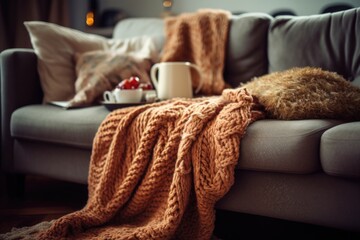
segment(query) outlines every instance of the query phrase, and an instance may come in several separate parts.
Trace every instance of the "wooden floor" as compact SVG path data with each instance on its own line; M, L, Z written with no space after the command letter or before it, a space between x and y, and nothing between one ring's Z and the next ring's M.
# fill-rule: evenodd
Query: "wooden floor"
M325 227L295 222L259 216L222 211L217 211L216 225L214 234L224 240L251 239L292 239L290 240L299 239L303 240L306 239L316 239L320 240L324 239L329 240L360 240L360 232L351 232Z
M1 189L0 196L0 233L4 233L10 231L12 227L18 227L31 226L43 221L47 221L58 218L66 214L80 209L85 205L87 198L87 186L39 177L27 177L24 198L10 199L4 195L4 184L0 177L0 185ZM335 229L268 218L244 214L239 214L223 211L217 211L216 225L214 233L217 237L214 239L222 239L226 240L239 239L308 239L306 238L350 240L360 239L360 233L349 232Z
M77 184L54 180L46 178L36 177L27 177L24 196L21 198L10 198L2 191L0 199L0 233L8 232L13 227L18 227L31 226L43 221L47 221L58 218L66 214L80 209L85 205L87 198L87 189L86 185ZM1 189L3 190L5 187L3 182Z

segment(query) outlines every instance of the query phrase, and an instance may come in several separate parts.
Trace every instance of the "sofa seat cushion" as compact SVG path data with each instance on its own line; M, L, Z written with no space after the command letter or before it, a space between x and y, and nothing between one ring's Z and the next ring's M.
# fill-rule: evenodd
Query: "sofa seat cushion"
M325 172L330 175L346 177L351 178L360 178L360 122L351 122L336 126L324 132L321 139L320 155L321 161L322 166Z
M314 172L320 169L319 149L321 136L324 131L340 123L341 122L330 120L298 120L294 121L266 120L259 120L249 126L240 146L240 156L238 168L250 170L291 173L297 173L301 174ZM92 145L93 139L99 126L109 112L105 107L99 106L85 108L66 110L55 106L47 105L31 105L18 109L13 113L11 121L11 136L17 138L60 144L88 149L91 149Z
M11 121L11 133L12 137L47 142L62 144L89 149L91 149L94 136L98 128L101 123L110 112L103 106L97 106L85 108L72 109L66 110L57 106L47 105L30 105L18 109L12 114Z
M333 120L322 120L318 119L314 120L270 120L269 119L256 121L249 126L245 135L241 142L239 162L237 168L242 169L260 171L304 174L318 171L321 167L319 156L320 141L322 133L326 130L342 122Z

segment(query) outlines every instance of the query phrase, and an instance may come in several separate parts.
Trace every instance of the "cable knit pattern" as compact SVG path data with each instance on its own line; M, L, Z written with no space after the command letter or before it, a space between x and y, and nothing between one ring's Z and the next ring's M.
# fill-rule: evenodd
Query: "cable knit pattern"
M225 52L228 33L230 13L222 10L214 10L204 9L194 13L184 13L178 16L170 17L165 20L165 29L166 41L163 50L161 61L165 62L178 61L188 61L194 63L199 66L202 71L203 84L200 93L207 95L220 94L225 87L225 82L223 78L223 73L225 56ZM196 88L199 83L199 79L197 75L193 74L193 84Z
M64 216L54 221L49 228L37 234L34 239L206 239L210 239L214 226L215 216L214 205L232 186L234 179L234 170L238 160L240 140L249 124L262 116L261 112L253 111L253 99L243 88L233 90L225 90L221 96L186 99L174 99L162 102L116 110L109 114L100 127L94 140L89 175L89 196L87 204L83 209Z

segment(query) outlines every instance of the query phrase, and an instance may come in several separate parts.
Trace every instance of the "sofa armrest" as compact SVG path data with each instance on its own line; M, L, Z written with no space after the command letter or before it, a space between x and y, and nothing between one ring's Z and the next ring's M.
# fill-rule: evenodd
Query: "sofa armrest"
M33 49L21 49L7 49L0 53L0 94L1 141L1 158L2 156L1 167L4 170L11 170L13 161L13 141L10 135L10 119L12 114L16 109L26 105L40 103L42 102L43 95L39 79L37 68L37 58Z

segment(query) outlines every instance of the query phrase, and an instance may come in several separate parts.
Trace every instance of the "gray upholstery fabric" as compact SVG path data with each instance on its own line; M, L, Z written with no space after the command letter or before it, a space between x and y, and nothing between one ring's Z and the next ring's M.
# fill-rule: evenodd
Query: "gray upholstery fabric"
M66 146L65 145L42 142L30 140L19 139L14 141L14 167L18 173L33 174L37 174L42 176L46 176L62 180L86 184L88 176L88 171L90 162L91 150Z
M260 13L247 13L232 17L230 25L226 55L224 74L225 81L234 87L237 87L241 82L245 82L256 76L260 76L267 73L268 69L267 52L267 35L269 26L273 18L269 15Z
M351 81L360 76L360 43L360 30L360 8L331 14L318 15L301 17L279 17L270 25L268 54L269 60L269 72L284 70L292 67L315 66L331 71L335 71Z
M321 140L320 154L321 162L324 171L330 175L347 177L350 178L360 178L360 122L352 122L350 123L342 124L328 130L322 135Z
M37 70L37 60L34 51L30 49L20 49L8 49L1 52L0 56L1 60L0 64L1 72L0 78L1 90L0 99L1 97L1 143L2 147L1 156L2 159L1 164L1 169L12 169L13 141L10 135L10 120L12 112L19 107L29 104L41 103L42 99L42 93Z
M238 168L242 169L271 172L293 173L302 174L311 173L321 169L320 164L319 153L320 139L322 134L325 130L334 126L341 122L330 120L302 120L292 121L270 120L259 120L249 126L241 142L240 149L241 154L239 159Z
M319 143L322 132L338 123L337 121L323 120L280 121L274 120L261 120L250 125L242 142L240 159L238 167L242 169L248 169L260 171L265 171L295 173L310 173L320 169L319 152ZM69 110L65 110L61 108L49 105L31 105L19 109L14 112L11 121L11 133L12 137L19 139L35 140L43 142L56 143L76 147L91 149L92 145L92 141L99 125L109 112L102 106Z
M227 194L217 204L217 208L232 211L283 219L320 225L355 231L359 232L360 226L360 193L359 182L330 176L324 173L320 173L303 175L271 173L240 170L235 172L235 183Z
M125 38L130 38L145 35L151 36L153 38L156 45L157 49L161 50L164 44L165 38L164 25L164 21L159 18L130 18L119 21L116 25L114 29L113 36L114 39Z
M45 142L56 143L79 147L89 149L91 149L94 136L100 124L110 112L103 106L97 106L85 108L66 110L56 106L48 105L30 105L17 109L13 114L11 120L11 136L15 138L20 138Z
M355 77L355 80L351 82L354 86L356 86L360 88L360 77L359 75L356 79Z

